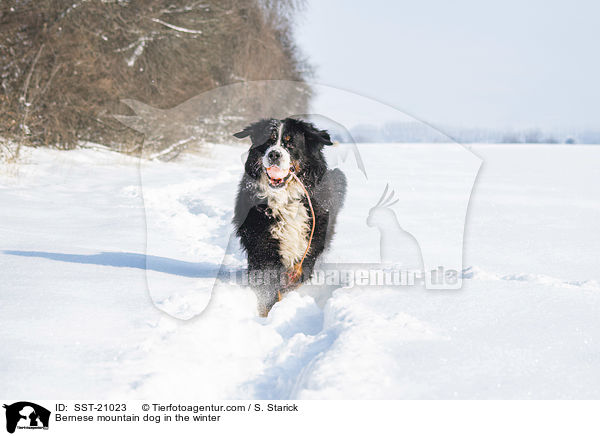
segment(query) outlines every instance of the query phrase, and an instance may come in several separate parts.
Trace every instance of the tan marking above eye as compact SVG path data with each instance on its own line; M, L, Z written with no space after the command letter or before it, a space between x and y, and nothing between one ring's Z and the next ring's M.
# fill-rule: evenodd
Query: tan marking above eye
M288 141L290 141L291 137L290 135L288 135L283 139L287 142Z

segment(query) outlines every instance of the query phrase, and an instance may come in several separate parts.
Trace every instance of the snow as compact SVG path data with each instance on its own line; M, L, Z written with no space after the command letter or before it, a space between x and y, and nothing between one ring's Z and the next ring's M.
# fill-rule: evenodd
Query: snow
M267 318L257 317L255 296L246 286L214 279L224 257L227 269L240 269L244 261L234 240L230 240L230 222L237 182L242 172L243 147L215 144L204 155L188 155L174 162L143 161L104 150L58 151L26 148L24 161L1 170L0 260L3 273L0 289L0 314L3 350L0 360L0 389L16 399L36 391L36 398L237 399L347 399L598 398L600 393L600 284L599 251L600 186L597 169L599 146L471 146L471 150L483 161L469 205L462 253L463 282L460 290L431 290L419 285L408 287L329 285L303 287L277 303ZM401 202L394 206L399 223L422 244L423 234L430 237L420 250L454 256L457 248L442 229L458 229L464 190L473 168L447 156L432 168L420 165L423 156L432 157L433 145L389 144L360 144L369 179L349 161L341 165L349 180L349 194L327 262L345 265L376 264L380 261L380 228L367 226L367 217L388 182ZM433 207L420 210L411 203L416 188ZM424 212L432 219L420 220Z

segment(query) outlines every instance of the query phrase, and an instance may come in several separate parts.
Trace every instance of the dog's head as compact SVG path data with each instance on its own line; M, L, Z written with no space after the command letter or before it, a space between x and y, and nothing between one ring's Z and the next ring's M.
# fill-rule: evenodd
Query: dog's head
M326 163L322 152L323 146L332 144L329 134L324 130L319 130L312 124L304 121L291 118L287 118L283 120L271 119L261 120L248 126L240 132L233 134L238 138L244 138L250 136L252 144L245 166L246 173L253 179L258 179L265 175L270 189L280 189L285 188L293 172L306 184L314 186L326 171Z

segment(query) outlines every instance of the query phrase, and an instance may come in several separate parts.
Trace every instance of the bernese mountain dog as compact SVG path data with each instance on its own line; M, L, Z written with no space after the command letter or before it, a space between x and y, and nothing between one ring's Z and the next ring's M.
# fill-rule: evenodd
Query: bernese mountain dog
M233 222L242 246L247 255L249 283L257 295L260 315L264 317L283 294L310 279L317 261L332 239L338 214L343 204L346 190L346 177L340 169L328 169L322 148L333 144L327 131L318 129L311 123L299 119L287 118L282 120L274 119L263 119L248 126L233 136L240 138L250 137L252 144L245 163L245 172L240 182Z

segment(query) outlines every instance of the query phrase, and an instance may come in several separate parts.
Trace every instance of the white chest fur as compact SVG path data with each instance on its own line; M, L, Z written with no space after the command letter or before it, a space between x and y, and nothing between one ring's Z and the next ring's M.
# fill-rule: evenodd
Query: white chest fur
M293 179L288 182L287 186L281 189L271 189L264 174L259 183L259 190L261 197L266 199L276 221L271 227L270 232L273 238L279 241L279 253L285 267L291 269L296 263L300 261L307 247L310 228L310 219L309 214L302 201L304 193L298 182Z

